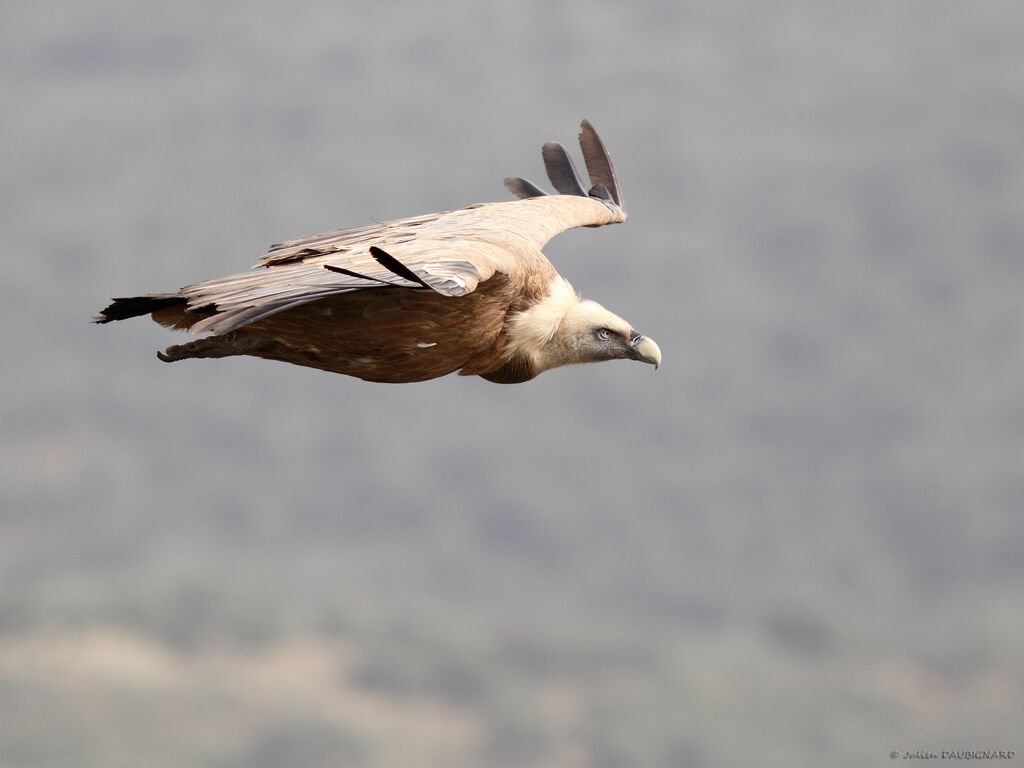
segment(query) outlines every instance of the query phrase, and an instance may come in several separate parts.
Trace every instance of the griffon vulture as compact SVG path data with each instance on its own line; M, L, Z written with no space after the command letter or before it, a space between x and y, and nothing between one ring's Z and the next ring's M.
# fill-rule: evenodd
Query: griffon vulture
M520 200L472 205L465 208L302 237L272 246L252 271L190 285L177 292L116 299L93 320L100 323L148 314L161 326L214 334L171 347L158 355L162 361L247 355L293 363L377 382L418 382L456 372L502 383L524 382L551 368L577 363L629 358L658 366L662 357L658 345L596 302L581 300L540 250L554 236L575 226L593 227L625 221L626 215L613 165L601 140L588 121L582 121L579 140L592 187L585 191L567 149L554 141L544 144L542 154L549 179L559 194L548 195L523 178L506 178L505 185Z

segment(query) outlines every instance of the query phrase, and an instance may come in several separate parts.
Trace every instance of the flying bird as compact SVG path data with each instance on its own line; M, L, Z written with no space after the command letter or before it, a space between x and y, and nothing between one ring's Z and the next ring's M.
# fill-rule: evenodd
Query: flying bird
M159 325L205 335L157 353L161 361L250 355L353 376L367 381L396 383L428 380L454 372L500 383L524 383L546 370L565 365L622 358L660 365L662 353L655 342L594 301L582 300L540 250L552 237L571 228L619 223L627 218L611 158L590 122L583 120L579 140L591 184L586 190L566 149L556 141L543 144L542 155L548 177L559 194L549 195L524 178L505 178L505 185L519 200L471 205L465 208L305 236L272 246L251 271L186 286L177 292L114 299L93 321L101 323L149 314Z

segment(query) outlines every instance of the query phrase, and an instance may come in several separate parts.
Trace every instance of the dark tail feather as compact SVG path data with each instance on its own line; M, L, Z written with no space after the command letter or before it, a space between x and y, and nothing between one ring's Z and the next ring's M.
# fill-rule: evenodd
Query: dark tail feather
M187 300L174 294L152 294L144 296L120 298L113 299L112 303L93 318L93 322L102 323L150 314L155 311L168 307L185 304Z
M581 124L581 131L579 135L579 140L585 163L591 183L594 187L602 186L607 190L615 204L623 208L623 202L616 175L609 155L603 143L595 130L588 120L583 120Z

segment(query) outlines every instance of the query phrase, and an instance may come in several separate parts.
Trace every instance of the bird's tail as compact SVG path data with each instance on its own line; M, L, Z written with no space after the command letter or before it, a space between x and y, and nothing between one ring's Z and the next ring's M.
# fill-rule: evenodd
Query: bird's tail
M93 318L93 322L102 323L155 313L153 319L164 325L176 326L186 304L186 299L176 294L150 294L144 296L115 298L110 305ZM166 309L172 309L168 312L160 312ZM172 308L180 310L175 312Z

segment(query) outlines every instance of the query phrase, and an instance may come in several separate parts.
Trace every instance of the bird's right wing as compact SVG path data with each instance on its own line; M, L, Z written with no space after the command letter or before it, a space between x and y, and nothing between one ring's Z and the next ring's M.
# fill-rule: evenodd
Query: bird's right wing
M273 245L255 266L266 267L305 261L332 254L338 256L374 245L381 247L396 246L420 239L449 239L462 233L487 233L492 240L511 234L533 241L539 250L555 234L576 226L593 226L624 221L626 216L618 181L609 155L602 141L589 121L583 120L579 140L591 184L590 190L585 191L571 156L562 144L553 141L543 144L542 155L549 180L561 196L578 199L559 200L550 205L537 206L532 209L496 204L478 204L456 211L447 211L303 236ZM521 200L547 197L546 193L533 183L518 177L507 177L504 185ZM590 200L603 202L605 210L581 201Z
M280 311L332 295L388 285L408 289L429 289L446 296L464 296L497 272L513 276L535 273L546 279L557 274L539 250L556 234L577 226L599 226L626 220L616 174L602 142L588 121L583 121L579 139L592 187L585 192L568 152L559 144L550 141L541 149L547 173L559 195L547 195L530 182L517 178L505 179L506 186L521 200L508 202L479 204L460 209L302 237L272 246L253 271L183 287L179 295L187 300L188 309L201 310L208 316L190 326L191 333L209 332L224 333Z

